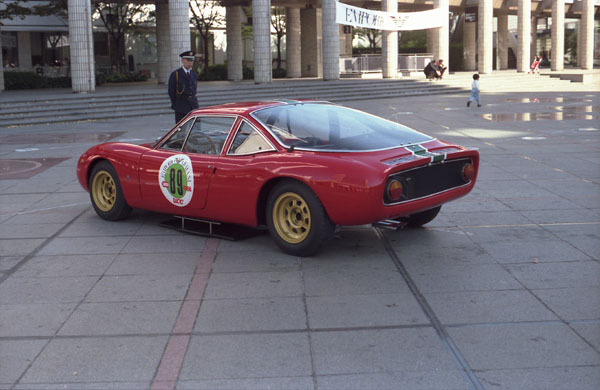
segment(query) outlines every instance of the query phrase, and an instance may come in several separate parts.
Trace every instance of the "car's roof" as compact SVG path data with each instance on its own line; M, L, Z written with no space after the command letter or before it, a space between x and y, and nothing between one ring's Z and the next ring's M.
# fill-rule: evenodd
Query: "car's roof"
M328 102L313 100L275 99L273 100L255 101L239 102L229 103L197 109L192 112L196 114L208 113L239 114L249 113L260 109L280 105L288 105L302 103L330 103Z

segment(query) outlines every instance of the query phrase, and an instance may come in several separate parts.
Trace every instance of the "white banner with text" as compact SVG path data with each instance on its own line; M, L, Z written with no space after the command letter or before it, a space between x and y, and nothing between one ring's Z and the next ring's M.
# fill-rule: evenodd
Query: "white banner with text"
M336 13L336 23L350 26L392 31L402 31L426 29L441 27L448 18L448 13L439 8L425 11L402 13L398 13L378 11L360 8L337 2Z

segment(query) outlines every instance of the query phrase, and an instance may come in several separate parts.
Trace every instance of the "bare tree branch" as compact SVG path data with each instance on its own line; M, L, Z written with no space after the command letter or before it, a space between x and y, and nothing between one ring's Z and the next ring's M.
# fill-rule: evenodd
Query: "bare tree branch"
M209 52L210 40L212 36L210 29L214 27L222 26L224 22L224 18L220 9L220 6L216 0L190 0L189 6L192 13L191 21L198 31L201 37L203 45L203 60L204 70L208 70L209 60Z
M282 39L286 32L286 21L285 8L280 7L276 7L272 9L271 18L271 24L275 32L276 41L275 42L277 50L276 66L278 70L280 70L282 61L281 56L281 51Z
M111 59L111 64L121 72L124 70L125 60L125 35L129 32L134 31L138 24L148 19L150 13L148 8L143 5L137 5L121 0L108 1L96 3L94 15L100 19L107 30L114 45L111 45L110 55Z

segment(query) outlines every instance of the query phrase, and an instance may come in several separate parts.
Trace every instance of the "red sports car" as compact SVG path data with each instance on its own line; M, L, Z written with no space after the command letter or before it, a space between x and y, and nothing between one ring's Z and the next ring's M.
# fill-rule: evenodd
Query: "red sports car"
M395 223L420 227L435 218L442 204L465 195L474 187L478 169L478 151L438 140L402 125L370 114L325 102L288 100L234 103L195 110L153 144L104 143L91 148L80 157L77 170L79 182L90 194L92 205L99 216L108 220L127 218L133 207L190 218L256 227L267 227L276 244L287 253L300 256L311 256L333 233L336 225L356 225L382 222L395 227Z

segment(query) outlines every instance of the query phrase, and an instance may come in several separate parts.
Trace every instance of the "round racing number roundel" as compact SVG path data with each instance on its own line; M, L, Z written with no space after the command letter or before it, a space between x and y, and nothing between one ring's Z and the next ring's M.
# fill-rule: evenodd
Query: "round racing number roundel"
M166 199L171 203L177 206L182 207L186 206L191 201L193 194L193 170L190 158L187 155L179 154L167 158L162 164L159 171L158 179L161 190Z

